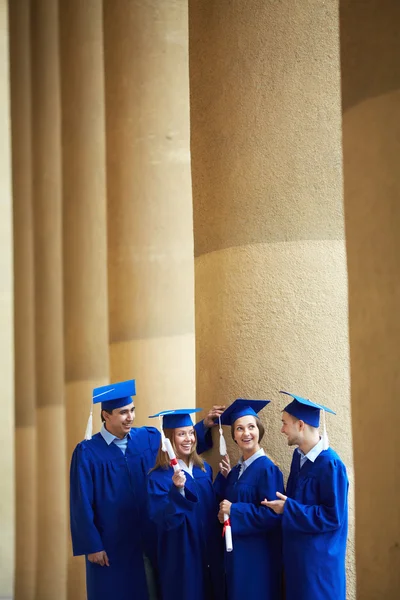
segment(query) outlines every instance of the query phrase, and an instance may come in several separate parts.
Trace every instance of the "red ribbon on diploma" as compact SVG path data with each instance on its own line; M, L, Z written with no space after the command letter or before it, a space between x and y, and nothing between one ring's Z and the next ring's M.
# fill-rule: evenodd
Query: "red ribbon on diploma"
M170 460L170 466L174 467L173 466L178 464L178 462L176 458L174 458Z
M222 537L226 536L225 535L225 532L226 528L231 526L230 520L228 517L228 519L224 521L222 533Z

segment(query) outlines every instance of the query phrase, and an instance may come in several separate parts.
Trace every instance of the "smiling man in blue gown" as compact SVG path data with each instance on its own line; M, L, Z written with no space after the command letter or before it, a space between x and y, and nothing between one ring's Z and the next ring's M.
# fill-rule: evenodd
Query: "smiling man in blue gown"
M346 600L345 560L348 524L348 480L345 466L334 450L329 447L325 426L321 438L319 432L320 411L334 413L329 408L292 394L287 394L293 398L292 402L283 409L281 431L287 438L289 446L295 445L299 447L294 451L286 494L277 493L278 500L268 499L261 503L282 515L283 551L285 576L286 600Z

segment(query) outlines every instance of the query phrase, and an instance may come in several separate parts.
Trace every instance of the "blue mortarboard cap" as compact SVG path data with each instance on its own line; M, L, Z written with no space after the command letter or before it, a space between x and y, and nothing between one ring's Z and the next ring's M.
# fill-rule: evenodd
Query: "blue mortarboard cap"
M259 412L271 401L267 400L254 400L244 399L240 398L235 400L223 413L221 416L221 424L230 426L239 418L245 416L251 415L257 417Z
M101 409L111 410L125 406L132 402L132 396L136 395L135 379L122 382L116 383L96 388L93 391L93 404L101 402L102 404Z
M190 414L196 413L202 411L202 408L196 408L194 409L178 409L166 411L162 411L156 414L148 417L150 418L163 417L163 429L173 429L181 427L193 426L193 423Z
M309 400L285 391L280 391L280 393L287 394L293 398L292 402L284 408L284 411L314 427L319 427L320 419L320 409L333 414L337 414L327 407L323 405L315 403Z

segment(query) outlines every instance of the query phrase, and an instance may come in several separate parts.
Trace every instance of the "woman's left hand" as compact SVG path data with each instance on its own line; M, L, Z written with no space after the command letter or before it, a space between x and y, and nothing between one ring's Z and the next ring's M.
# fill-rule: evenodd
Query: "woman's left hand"
M232 503L227 500L223 500L220 504L220 510L218 514L218 518L221 524L224 522L224 514L230 515L230 511Z

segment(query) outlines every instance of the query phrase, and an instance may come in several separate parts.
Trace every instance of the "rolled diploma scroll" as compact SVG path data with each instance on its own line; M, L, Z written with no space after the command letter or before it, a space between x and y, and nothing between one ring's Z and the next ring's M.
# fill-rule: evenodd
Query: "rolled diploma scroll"
M174 468L174 472L178 472L182 470L178 464L173 448L169 439L165 437L163 441L164 443L165 448L170 460L170 465Z
M224 515L224 525L223 534L225 538L226 551L230 553L233 549L232 535L230 522L229 521L229 515L225 514Z
M225 538L225 544L227 552L231 552L233 549L232 535L230 522L228 514L224 514L224 523L223 534ZM221 419L222 418L218 417L219 421L220 445L220 454L223 458L227 453L226 443L223 435L223 431L221 423Z

